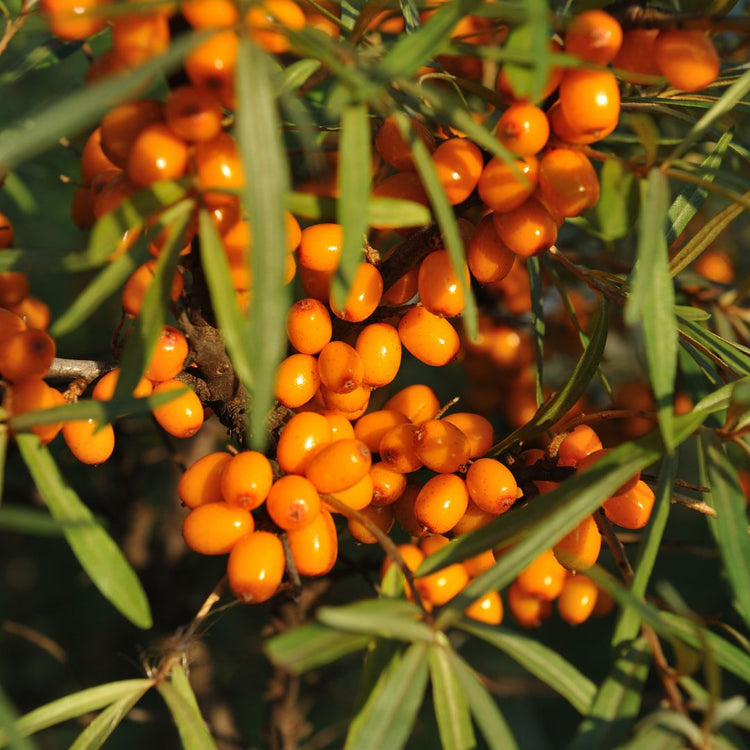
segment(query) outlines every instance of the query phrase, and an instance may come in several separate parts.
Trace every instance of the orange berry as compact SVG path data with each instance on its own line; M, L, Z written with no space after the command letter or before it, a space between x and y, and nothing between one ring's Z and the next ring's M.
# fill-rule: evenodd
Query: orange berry
M118 58L129 66L137 66L165 52L169 48L170 38L169 20L166 14L160 12L118 16L112 21L111 30L113 48Z
M373 506L378 506L389 505L397 501L405 491L407 484L405 474L397 472L390 468L383 462L377 462L372 465L369 474L373 487L371 498L371 502Z
M237 598L245 602L261 603L271 598L279 588L285 571L286 563L283 546L277 535L265 531L254 531L242 537L233 547L230 553L227 565L227 579L230 588Z
M87 419L68 421L63 424L62 429L63 438L72 454L81 462L88 465L99 465L108 459L114 450L115 440L114 430L111 424L101 424L92 418Z
M522 101L526 101L526 98L518 96L504 68L502 68L499 73L496 84L497 91L501 98L511 102ZM547 70L547 80L544 89L539 97L538 101L543 101L549 97L557 88L564 72L564 68L552 66ZM550 51L554 53L558 53L562 51L561 45L555 40L551 39L548 45Z
M383 409L397 411L403 414L410 421L417 424L435 417L440 409L440 404L434 392L429 386L422 384L416 384L406 387L396 393L384 404Z
M729 256L725 253L715 248L709 248L701 254L694 264L693 268L695 272L701 275L708 280L721 284L730 284L734 282L735 273L733 264Z
M219 135L222 131L223 109L219 101L207 90L188 85L183 85L171 90L164 104L164 117L171 130L179 137L189 142L208 141Z
M372 390L369 386L361 385L352 390L347 393L338 393L327 388L321 384L320 390L320 394L325 404L328 409L336 409L346 414L348 418L353 420L361 416L367 408Z
M712 84L720 72L720 58L712 40L701 30L674 30L661 30L654 43L654 59L661 72L667 79L671 86L684 91L695 91L703 89Z
M55 357L56 351L55 341L45 332L40 330L27 328L9 336L0 343L0 374L5 379L12 382L17 382L28 377L37 376L42 376L47 372Z
M655 500L654 491L644 482L640 479L633 488L624 493L612 496L603 503L603 509L608 519L613 523L624 528L633 529L643 528L649 520Z
M543 621L551 615L552 609L551 601L529 594L515 580L508 589L508 605L516 621L524 627L539 627Z
M313 412L302 412L292 417L283 428L278 441L276 459L284 472L296 474L302 474L312 457L332 441L332 431L328 419L323 415Z
M343 306L337 305L332 293L329 299L329 304L334 314L345 321L354 322L361 322L370 316L376 309L380 303L383 292L383 280L379 270L373 264L362 262L358 267Z
M389 115L383 122L375 135L374 146L379 155L390 165L399 171L405 171L414 170L414 165L411 154L411 149L408 143L403 137L394 117ZM435 140L427 128L420 122L410 117L411 130L423 142L430 152L435 151Z
M332 441L339 440L345 438L351 438L355 437L354 427L351 422L347 417L345 413L339 411L326 409L319 413L326 418L331 428L331 433Z
M326 307L318 299L307 298L294 303L288 313L286 323L287 336L293 348L304 354L318 354L331 339L332 327L330 315Z
M463 563L472 579L495 566L496 560L493 550L489 549L470 558L465 559Z
M314 271L300 264L298 271L298 275L304 292L311 298L321 301L327 302L329 298L332 281L335 272L328 272Z
M551 214L540 202L533 198L529 198L526 202L514 210L502 213L494 212L493 219L495 228L500 238L511 251L522 257L530 257L544 252L555 243L557 236L557 225Z
M454 537L471 532L482 527L495 520L497 516L480 508L469 498L469 502L463 515L452 529L452 533Z
M417 454L416 439L418 426L408 422L397 425L386 432L382 438L379 447L379 452L383 463L393 471L404 474L416 471L422 467L422 463Z
M338 268L341 252L343 235L341 225L334 223L319 223L307 227L302 230L298 251L298 258L300 265L312 270L322 272L333 272Z
M96 220L93 210L93 199L89 187L84 185L76 187L71 204L70 214L74 224L80 229L88 229L92 227Z
M154 277L156 265L156 260L149 260L135 269L124 285L121 296L123 308L126 314L132 317L136 317L140 311L145 295ZM180 296L184 287L184 280L178 269L173 276L170 292L171 301L176 301Z
M655 59L655 42L659 33L659 29L631 29L624 32L621 47L612 62L614 67L641 75L652 76L660 76L660 71Z
M142 130L149 125L163 121L162 103L154 99L141 99L122 104L112 109L103 116L100 127L101 132L100 143L101 150L113 164L122 169L126 167L129 154L133 143ZM96 172L101 173L103 169Z
M364 364L358 352L351 346L342 341L331 341L323 347L318 356L318 371L321 382L327 389L336 393L349 393L362 385L364 374Z
M184 472L177 485L177 493L182 503L189 508L194 508L207 503L218 502L222 501L221 478L224 469L232 457L228 452L220 451L210 453L197 460Z
M231 457L224 467L220 480L222 497L227 504L249 510L253 510L263 504L268 496L273 484L273 470L269 461L264 455L256 451L247 450L242 451Z
M296 408L302 406L314 396L320 385L320 380L317 365L317 360L314 356L307 354L292 354L279 364L276 374L275 396L281 403L290 408Z
M154 351L151 356L145 375L151 381L159 382L175 378L182 370L188 355L188 343L183 333L178 329L172 326L165 326L160 333Z
M417 293L419 266L415 266L396 280L384 293L381 302L382 305L400 306L410 301Z
M437 250L426 256L420 265L418 275L418 289L421 301L425 308L434 314L449 317L453 317L461 313L465 305L464 295L460 283L460 279L446 250ZM468 267L462 263L461 271L464 275L465 283L468 288L470 280Z
M0 346L13 335L27 329L27 323L19 315L12 311L4 308L0 308Z
M394 516L392 506L368 506L359 511L368 521L386 535L392 528L394 521ZM347 521L347 527L350 534L356 541L362 544L376 544L378 540L374 533L363 523L359 520L351 517Z
M520 572L516 580L518 586L524 590L527 594L551 601L557 597L562 589L566 576L566 570L556 559L553 552L550 548L542 553Z
M404 347L415 357L426 364L433 366L443 366L452 360L458 352L461 344L457 332L447 320L432 313L423 307L419 306L410 309L401 319L398 326L399 337Z
M582 12L575 16L565 31L564 40L565 51L585 61L601 65L605 65L612 61L622 44L623 32L619 22L612 16L604 11L597 9L590 9Z
M372 197L395 198L411 201L429 207L429 199L418 174L411 171L404 171L391 175L379 181L373 188ZM391 228L387 222L372 226L377 229L386 229ZM408 233L406 228L399 230Z
M580 461L586 456L602 448L602 442L592 428L587 425L579 425L570 432L566 436L559 445L557 456L559 466L577 466Z
M415 503L415 515L420 524L435 534L442 534L452 529L463 516L468 505L469 497L465 482L459 477L453 474L439 474L427 481L420 491Z
M499 118L496 130L497 139L510 151L521 157L534 156L545 146L549 137L550 128L545 112L537 106L526 103L517 103L510 106Z
M596 617L603 617L610 613L615 608L615 601L609 593L603 589L597 587L597 595L592 615Z
M515 478L509 469L497 459L491 458L480 458L470 466L466 476L466 485L472 501L480 508L485 511L496 515L506 512L515 502L519 495L519 491Z
M583 521L561 539L553 548L553 552L559 563L569 570L574 571L583 571L593 566L597 561L601 548L601 536L593 516L587 516Z
M580 151L566 148L557 148L547 152L540 161L539 185L546 205L554 212L564 217L574 217L593 207L598 200L600 190L598 177L588 157Z
M0 212L0 249L6 249L13 246L15 234L13 225L9 218L4 214Z
M321 500L318 492L310 481L304 477L290 474L282 477L275 482L271 488L266 501L266 507L271 518L277 526L285 530L299 529L309 524L320 513L321 505Z
M101 142L101 127L97 127L89 136L83 149L81 155L81 176L84 183L89 184L95 176L107 170L116 168L116 166L106 155L102 149Z
M348 489L362 479L369 471L371 464L371 453L369 449L362 441L355 439L344 439L330 444L315 454L306 466L305 475L313 484L320 493L333 493Z
M281 54L290 50L291 45L287 36L277 29L299 31L305 27L306 21L304 13L293 0L265 0L260 5L251 5L245 16L245 20L250 29L249 35L253 41L268 52L276 54Z
M417 545L409 543L396 545L396 548L400 554L406 568L413 573L418 569L425 557L424 553ZM386 557L381 567L381 581L385 576L392 566L393 562L390 557Z
M106 0L41 0L40 8L53 34L62 40L83 40L103 29L106 25L106 19L102 12L96 12L107 4Z
M291 555L297 571L300 575L309 576L319 576L324 575L332 569L338 555L338 542L336 529L331 514L323 508L311 523L301 529L293 530L287 533Z
M48 385L41 377L30 377L12 385L8 390L9 396L9 409L12 416L51 408L66 404L62 394ZM62 422L33 426L30 430L45 444L51 442L61 430Z
M459 428L468 438L470 445L470 458L475 459L487 453L494 443L494 431L491 423L484 417L478 414L471 413L455 412L442 418L444 422L448 422Z
M374 388L383 386L392 382L398 373L401 362L402 347L397 329L392 325L385 323L373 323L366 326L360 331L355 344L355 348L362 360L364 368L363 380L365 384Z
M507 276L515 260L516 256L500 238L495 228L492 214L488 214L480 220L469 243L467 256L468 266L473 276L481 283L489 283L499 281Z
M593 612L596 605L598 594L598 589L595 583L586 575L569 575L566 580L557 602L558 611L562 619L572 625L580 624L589 618Z
M618 121L620 109L620 94L616 78L610 71L577 68L567 70L563 76L559 89L559 101L565 120L577 131L588 133L606 129Z
M92 398L102 401L108 401L113 397L120 372L119 368L114 368L101 377L95 385L92 391ZM131 394L135 397L140 398L149 396L153 391L153 384L146 377L142 377Z
M227 554L242 537L254 531L255 525L253 517L247 510L229 505L223 502L216 502L201 505L191 510L183 521L182 534L187 545L196 552L207 555L216 555Z
M407 484L406 489L398 500L392 504L395 519L401 527L409 536L419 538L425 537L428 533L419 523L416 518L414 511L414 504L421 488L420 486L413 484Z
M357 439L365 443L372 453L379 452L382 439L392 428L408 422L407 418L399 412L394 410L384 409L371 412L360 417L354 426L354 434Z
M465 610L465 615L470 618L491 625L498 625L502 622L503 616L503 607L501 597L497 591L491 591L481 597L474 602Z
M372 479L369 473L364 476L358 482L348 489L329 494L350 508L356 510L361 510L365 508L370 504L373 497L374 488ZM330 513L339 512L329 504L323 501L323 505Z
M569 144L582 145L590 144L595 142L601 140L613 132L618 123L617 119L613 120L606 126L602 128L593 130L580 130L576 126L569 122L558 100L552 106L548 111L548 117L551 129L559 139Z
M197 142L194 147L195 168L199 186L203 194L203 200L210 206L222 205L233 201L234 197L232 193L242 188L245 182L242 164L236 142L228 133L222 132L210 140Z
M191 437L196 434L203 424L204 416L203 408L198 396L183 383L177 380L167 380L154 385L153 395L175 391L182 391L181 395L164 404L153 409L153 414L156 420L165 431L175 437L182 438Z
M117 209L123 202L132 198L138 190L137 186L129 180L123 170L116 169L114 170L105 170L94 177L90 187L92 212L97 219ZM124 235L131 231L136 236L140 229L139 227L132 227L125 230Z
M416 434L416 451L419 458L425 466L435 472L448 473L456 472L469 461L471 447L468 439L458 427L449 422L437 419L432 419L419 424Z
M583 472L594 465L600 460L612 451L612 450L603 448L592 452L580 460L576 468L577 473ZM617 495L630 491L636 484L640 480L641 472L638 471L612 494Z
M513 210L523 204L534 192L538 183L539 163L535 156L530 156L507 163L497 156L491 159L485 166L478 183L479 196L490 210L502 212Z
M474 143L464 138L452 138L441 143L432 154L432 159L440 182L450 203L456 205L466 200L471 194L477 185L484 166L482 152Z
M187 54L184 61L184 67L188 78L193 85L201 89L207 89L219 98L223 104L231 104L234 97L234 76L236 68L239 39L233 30L214 33L210 38L200 44Z
M231 0L183 0L180 5L180 11L191 26L198 29L227 27L232 26L240 20L240 16L237 4Z
M469 578L465 568L461 563L455 563L428 575L419 577L415 581L415 585L423 601L433 606L441 606L461 592L468 582Z
M12 307L23 301L29 295L29 283L27 277L22 272L6 271L0 273L0 306L8 307Z

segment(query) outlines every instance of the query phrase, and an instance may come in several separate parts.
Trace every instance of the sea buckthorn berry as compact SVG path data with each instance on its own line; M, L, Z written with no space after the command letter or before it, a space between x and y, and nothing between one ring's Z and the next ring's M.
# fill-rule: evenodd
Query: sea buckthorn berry
M503 610L502 599L497 591L491 591L481 597L474 602L465 610L465 616L489 625L498 625L502 622L503 616Z
M624 493L615 495L609 498L604 502L602 507L608 519L613 523L624 528L633 530L643 528L649 520L655 500L654 491L644 482L640 479L633 488Z
M409 543L404 543L396 546L406 568L413 573L418 569L425 557L424 553L417 545ZM394 563L390 557L386 556L381 566L381 581L383 580Z
M207 555L216 555L227 554L242 537L254 531L255 525L253 517L247 510L229 505L223 502L215 502L201 505L191 510L183 521L182 534L187 545L196 552Z
M545 112L535 105L524 103L518 103L510 106L499 118L496 130L497 139L509 150L517 155L522 157L535 155L546 145L550 131L549 124Z
M465 559L463 563L472 579L495 566L496 560L493 549L489 549L472 557Z
M415 585L423 601L433 606L442 606L464 589L470 579L464 566L460 563L454 563L440 570L427 575L421 576L415 580Z
M449 317L453 317L461 313L465 305L465 300L460 281L459 273L455 269L453 264L446 250L437 250L426 256L420 265L418 276L418 289L421 301L425 308L434 314ZM461 273L463 273L466 286L470 284L469 270L465 263L462 263Z
M281 54L290 50L291 44L288 38L281 30L287 29L297 31L305 27L306 21L304 13L293 0L265 0L259 4L250 6L245 16L245 20L250 29L249 35L257 44L268 52L276 54Z
M661 30L654 43L654 59L661 72L667 79L671 86L684 91L695 91L703 89L710 85L718 76L720 68L720 58L712 40L701 30L674 30Z
M507 74L506 70L502 68L499 73L496 84L498 94L505 100L510 102L527 101L527 97L520 97L514 89L510 79ZM547 72L547 79L546 84L537 101L543 101L549 97L557 88L564 72L564 68L556 66L551 66ZM555 53L559 53L563 50L561 44L552 38L548 44L550 52Z
M383 407L384 410L392 410L400 412L411 422L418 424L436 416L440 409L440 404L436 395L429 386L422 384L415 384L406 387L399 391L386 401Z
M33 411L38 411L64 405L65 401L61 393L48 385L41 377L30 377L12 385L9 389L10 399L10 413L15 416ZM62 423L51 423L42 425L35 425L29 429L45 444L51 442L61 430Z
M418 277L419 266L415 266L397 279L384 293L381 302L382 305L399 306L405 304L414 298L417 293Z
M470 458L474 459L486 454L494 443L494 430L491 422L481 415L467 412L454 412L442 418L444 422L448 422L459 428L468 438L470 445Z
M325 575L333 568L338 554L338 541L336 529L331 514L322 508L320 512L311 523L301 529L293 530L287 534L291 555L297 572L301 575L310 577Z
M362 360L364 367L364 383L374 388L383 386L392 382L398 373L401 362L402 348L397 329L392 325L385 323L372 323L363 328L356 339L355 348Z
M166 122L174 133L179 137L189 142L206 141L213 139L222 131L223 109L220 103L210 91L187 85L183 85L171 90L164 104L164 115Z
M304 354L318 354L331 339L332 327L330 315L326 307L318 299L306 298L294 303L288 313L286 323L287 336L293 348Z
M104 462L111 456L114 449L115 441L114 429L111 424L101 424L92 418L87 419L68 421L63 424L62 433L66 444L75 458L87 465L98 465Z
M152 381L159 382L173 378L181 372L188 355L188 344L184 334L178 329L169 325L164 327L160 333L154 350L145 373L146 378Z
M549 549L542 553L520 572L516 580L517 584L528 594L550 601L556 598L561 592L566 576L566 570L555 558L553 551Z
M405 491L397 501L392 504L395 519L401 527L410 537L421 538L426 537L429 532L420 525L416 518L414 511L414 504L421 488L420 486L413 484L407 484Z
M298 251L298 258L300 265L315 271L326 272L333 272L338 268L341 252L343 236L341 224L332 223L319 223L307 227L302 230Z
M236 24L240 19L239 11L236 3L231 0L184 0L180 5L180 11L191 26L198 29L227 27Z
M552 613L552 605L550 601L528 593L515 580L508 589L508 605L511 612L518 623L524 627L539 627L543 620L547 619Z
M716 248L709 248L701 254L694 264L693 270L708 280L720 284L730 284L734 281L735 275L734 266L729 256L722 251Z
M6 307L11 307L20 303L29 293L29 283L27 277L22 272L6 271L0 273L0 305Z
M454 537L471 532L482 527L495 520L497 516L480 508L469 498L469 502L466 510L461 518L453 528L451 533Z
M266 507L271 518L277 526L285 530L299 529L307 525L320 513L321 505L321 500L317 490L309 480L301 476L289 474L278 479L270 489L266 502Z
M420 524L435 534L443 534L455 527L464 514L468 505L469 496L464 480L453 474L439 474L427 481L421 490L415 502L415 515Z
M597 587L597 595L592 615L595 617L603 617L612 612L615 606L615 601L611 595L604 589Z
M335 498L353 510L361 510L370 505L373 495L374 488L372 479L368 473L354 485L348 489L333 493L329 493L331 497ZM330 513L339 512L329 503L323 501L323 505Z
M416 445L417 455L425 466L435 472L448 473L456 472L468 462L471 450L469 441L465 434L452 423L437 419L432 419L419 424L416 435Z
M298 271L298 276L305 294L309 297L326 303L329 299L334 272L324 272L314 271L299 264Z
M600 460L610 453L611 449L602 448L589 454L580 460L576 468L577 473L583 472L594 465ZM638 471L612 494L618 495L629 491L635 487L641 476L641 472Z
M501 514L508 510L515 502L519 495L519 491L515 478L509 469L497 459L489 458L480 458L470 466L466 476L466 485L472 501L481 509L493 514Z
M565 51L585 61L604 66L613 60L620 48L623 36L623 31L618 21L607 12L597 9L592 9L581 12L572 19L565 32L564 39Z
M618 121L620 109L620 93L616 78L611 72L607 71L579 68L566 70L559 87L559 101L565 120L577 131L587 133L605 130Z
M109 169L113 169L117 166L108 158L102 149L101 144L101 127L97 127L89 136L85 144L81 154L81 176L84 183L89 184L96 175Z
M198 396L183 383L176 380L167 380L155 385L153 392L154 395L176 391L182 391L182 394L164 404L153 409L153 414L156 420L165 431L175 437L182 438L190 437L196 434L203 424L204 416L203 408Z
M234 197L231 192L242 188L245 181L243 169L236 142L228 133L222 132L210 140L196 143L194 149L194 155L196 172L203 199L210 206L220 205L233 202Z
M406 476L402 473L397 472L390 468L383 462L377 462L372 465L369 474L373 487L371 502L373 506L389 505L397 501L406 489L407 483Z
M156 99L141 99L135 101L122 104L107 112L102 119L100 127L101 132L100 145L103 152L112 163L121 169L125 169L132 145L139 134L146 126L163 121L163 104Z
M594 452L599 450L603 447L600 439L592 428L585 424L578 426L568 433L559 445L557 455L559 466L577 466L580 461L586 456Z
M83 40L103 29L106 25L106 18L97 10L107 4L106 0L42 0L40 7L52 33L59 38L65 40Z
M113 397L120 372L119 368L114 368L101 377L95 385L92 391L92 398L102 401L108 401ZM145 377L142 377L133 390L132 395L137 398L148 397L153 391L153 383Z
M587 516L583 521L561 539L553 548L553 552L559 563L569 570L574 571L583 571L588 569L596 563L601 549L601 535L593 516Z
M362 415L369 404L369 401L372 390L369 386L361 385L352 390L347 393L339 393L330 390L321 385L320 390L320 394L327 409L336 409L346 414L349 419L355 419Z
M289 408L296 408L302 406L314 396L320 385L320 380L317 367L317 360L314 356L306 354L293 354L282 361L276 371L275 396L280 402Z
M411 201L425 206L429 206L429 199L419 176L415 171L403 171L389 176L381 180L373 187L372 197L395 198ZM375 225L371 225L376 229L387 229L392 228L387 221ZM398 231L408 234L414 228L402 228Z
M256 451L241 451L232 457L225 465L220 480L222 496L227 504L249 510L253 510L263 504L272 488L273 480L273 470L269 461L264 455Z
M432 154L432 159L440 182L450 203L454 205L461 203L469 197L477 185L484 166L482 152L474 143L464 138L452 138L441 143Z
M562 619L572 625L577 625L582 623L590 617L595 608L599 591L595 583L588 576L580 575L569 575L566 580L557 602L558 613Z
M4 308L0 308L0 345L13 335L27 329L27 323L19 315L12 311Z
M90 188L92 212L97 219L114 210L122 203L132 197L138 189L134 184L129 181L124 171L118 168L111 170L106 170L96 175L92 180Z
M11 221L4 213L0 213L0 249L6 249L13 246L15 237L15 233L13 225Z
M394 471L405 474L417 471L423 465L417 454L416 439L418 426L408 422L393 427L382 437L379 448L381 459L386 466Z
M286 563L283 546L278 536L266 531L254 531L242 537L232 548L227 562L227 580L230 588L236 597L246 603L261 603L271 598L279 588L285 571Z
M539 164L535 156L530 156L516 160L508 164L499 157L495 156L485 165L478 183L479 196L490 210L502 212L513 210L523 204L535 191L538 183Z
M472 275L481 283L489 283L498 281L506 277L514 263L516 256L500 238L495 228L491 213L480 220L469 243L467 255L467 262Z
M372 453L379 452L382 439L391 429L401 424L408 423L408 418L396 410L384 409L371 412L362 416L354 425L354 433L355 437L365 443Z
M313 484L320 493L335 493L350 488L368 474L372 462L370 449L361 441L356 439L344 439L330 444L314 455L307 465L305 471L305 475Z
M236 68L238 48L238 37L234 31L229 30L216 33L189 52L184 61L184 67L188 78L192 84L201 89L207 89L217 96L223 104L230 104L234 94L234 76Z
M327 419L331 428L331 433L332 441L336 441L345 438L351 438L355 437L354 428L351 421L347 417L346 413L336 410L325 409L318 412Z
M580 151L566 148L559 148L548 151L540 161L539 185L545 202L552 211L564 217L573 217L594 206L599 198L599 181L595 171L588 157Z
M393 507L389 506L368 506L359 511L367 520L384 534L388 534L394 523ZM378 542L377 536L361 521L355 518L350 517L347 522L347 527L350 534L356 541L362 544L374 544Z
M54 341L46 332L27 328L11 335L0 344L0 374L5 379L12 382L17 382L27 377L44 375L52 364L56 351L56 346Z
M581 145L587 145L603 139L613 132L618 123L618 120L614 120L605 127L596 130L584 131L578 129L568 121L560 105L557 100L547 112L551 129L560 140L564 141L568 144Z
M124 285L121 296L123 308L126 314L132 317L136 317L140 311L146 293L154 277L156 266L156 260L150 260L135 269ZM184 287L183 275L177 270L173 277L170 292L171 301L176 301L180 296Z
M414 165L409 144L402 136L394 116L388 116L383 122L375 135L374 146L379 155L390 165L400 172L414 170ZM410 117L410 123L412 131L417 138L421 140L430 152L435 151L435 140L427 128L420 122Z
M358 352L350 345L342 341L331 341L323 347L318 356L318 371L321 382L326 388L336 393L348 393L362 385L364 374L364 364Z
M398 332L402 345L417 359L431 366L444 366L455 357L460 347L460 342L457 332L447 320L432 313L423 307L419 306L410 309L401 319L398 326Z
M336 316L343 320L350 322L361 322L370 316L376 309L380 303L383 292L383 280L380 271L372 264L364 262L359 264L346 297L343 306L337 305L332 292L329 298L329 305Z
M164 53L169 47L170 37L169 20L167 15L160 12L131 15L119 16L114 19L111 27L112 43L117 57L129 66L138 66L150 59Z
M617 68L640 75L651 76L660 76L660 71L655 59L655 53L654 48L656 39L659 33L659 29L631 29L624 32L621 46L616 56L612 61L612 65Z
M189 508L194 508L207 503L222 501L221 478L224 469L232 457L230 453L222 451L217 451L206 455L196 461L184 472L177 485L177 493L182 503Z
M332 431L328 419L323 415L313 412L302 412L292 417L286 424L281 432L278 443L276 458L282 470L291 474L302 474L310 460L313 456L332 441Z
M503 213L494 212L493 217L495 228L501 239L511 251L522 257L530 257L544 252L555 243L557 236L557 225L551 214L540 202L533 198L529 198L526 202L514 210Z
M429 534L420 540L420 549L426 557L431 555L448 545L450 543L450 539L444 535L436 534Z

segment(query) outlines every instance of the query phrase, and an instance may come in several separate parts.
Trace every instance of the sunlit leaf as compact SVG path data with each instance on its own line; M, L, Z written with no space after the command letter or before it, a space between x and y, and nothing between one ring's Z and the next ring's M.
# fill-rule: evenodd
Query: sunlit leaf
M738 375L750 375L750 350L740 344L726 340L709 330L698 322L688 318L678 310L676 315L680 334L682 338L693 344L705 354L709 354L710 358Z
M156 685L157 689L167 705L180 735L180 739L184 750L213 750L216 745L202 716L195 701L187 699L182 692L175 687L171 681L163 680Z
M434 631L418 619L421 612L415 604L404 600L390 599L365 600L341 607L321 607L316 614L318 620L326 626L336 628L340 630L402 640L409 642L419 640L430 642L434 640Z
M599 176L600 186L600 196L594 207L585 214L585 218L592 226L599 236L608 241L613 241L625 237L633 227L637 219L640 205L639 196L639 184L628 164L616 159L609 159L602 164Z
M429 665L433 702L442 745L445 748L454 748L458 750L474 748L476 745L466 696L454 670L454 664L451 658L452 650L446 641L445 645L439 644L429 647Z
M0 530L13 533L40 536L58 537L64 535L64 526L91 525L97 524L95 520L83 522L63 522L55 519L44 511L26 507L14 507L6 504L0 510Z

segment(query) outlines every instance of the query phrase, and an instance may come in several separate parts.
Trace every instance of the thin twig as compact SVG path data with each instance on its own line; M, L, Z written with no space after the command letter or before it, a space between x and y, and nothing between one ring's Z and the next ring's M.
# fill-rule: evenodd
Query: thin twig
M625 584L630 587L634 574L634 571L630 562L627 557L624 547L621 541L618 537L604 511L601 508L594 513L594 519L600 532L612 554Z

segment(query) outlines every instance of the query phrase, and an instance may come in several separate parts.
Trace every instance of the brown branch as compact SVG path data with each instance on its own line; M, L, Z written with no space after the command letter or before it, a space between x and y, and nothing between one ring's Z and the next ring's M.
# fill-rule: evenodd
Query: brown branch
M116 367L116 363L103 361L61 358L56 357L53 361L48 371L45 375L45 379L58 380L66 380L83 379L90 383L102 375Z
M630 587L634 575L634 571L630 562L627 557L623 544L617 536L611 523L601 508L594 513L594 519L600 532L612 554L625 584Z

